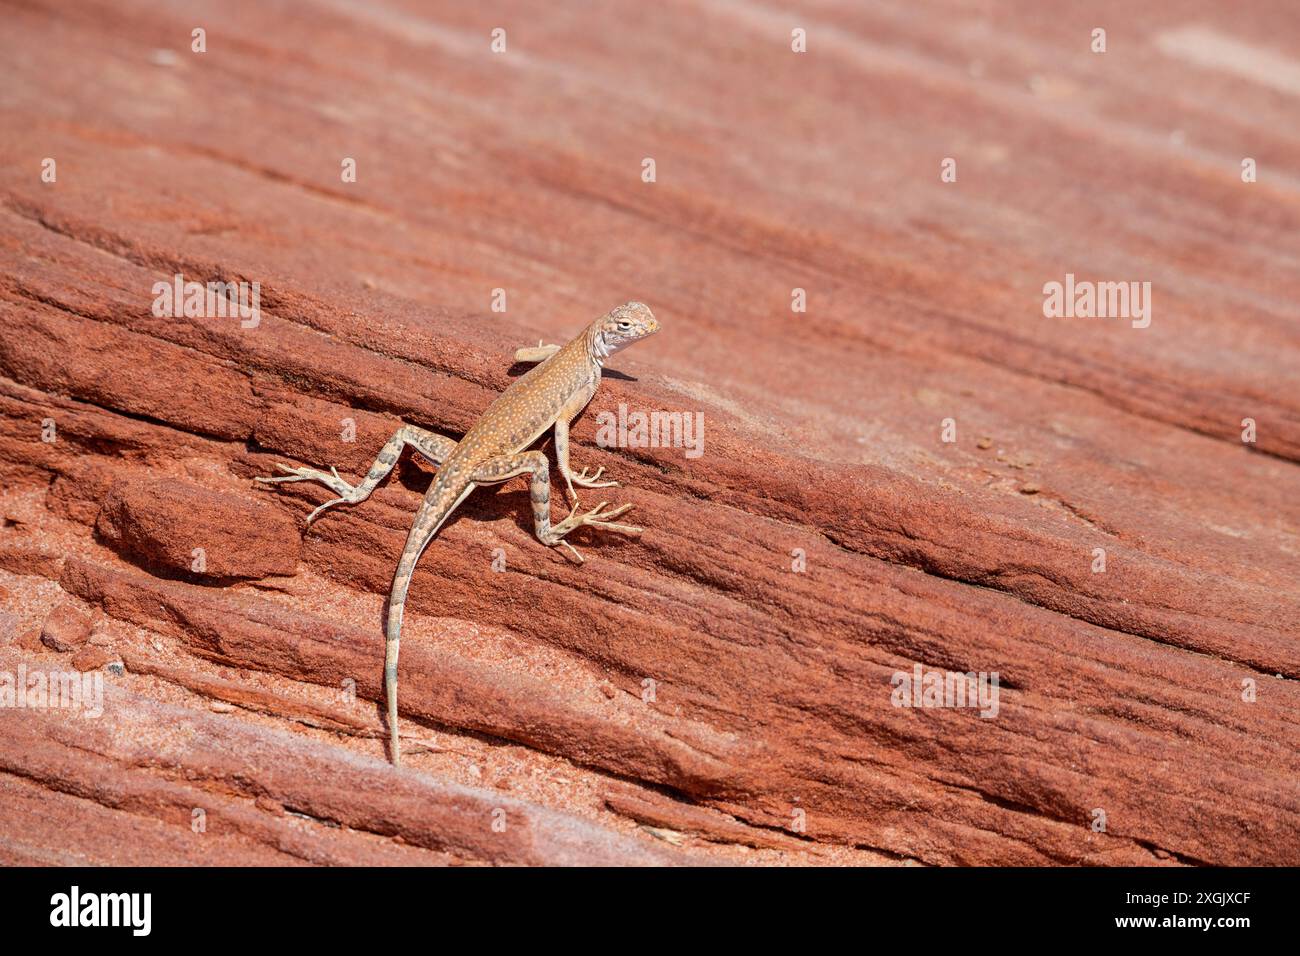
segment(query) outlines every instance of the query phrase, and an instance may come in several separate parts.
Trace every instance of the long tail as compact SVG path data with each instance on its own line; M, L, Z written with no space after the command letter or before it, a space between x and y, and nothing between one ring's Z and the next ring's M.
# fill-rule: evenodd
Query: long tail
M391 757L394 765L400 765L400 746L398 726L397 675L403 609L414 570L423 552L458 505L474 489L472 484L464 482L450 488L444 487L441 473L414 521L398 563L390 593L385 633L386 640L384 681L390 739Z
M386 626L386 640L384 678L388 725L390 733L390 751L393 764L400 765L400 744L398 726L397 687L397 671L404 604L419 552L412 556L404 554L397 567L389 599Z

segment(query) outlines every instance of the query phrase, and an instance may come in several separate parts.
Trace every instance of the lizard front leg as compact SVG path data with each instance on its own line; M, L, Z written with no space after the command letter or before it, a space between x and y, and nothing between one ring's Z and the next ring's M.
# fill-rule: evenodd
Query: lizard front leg
M455 448L457 443L453 440L414 426L404 425L398 429L381 450L364 479L355 487L344 481L332 466L329 473L305 467L296 468L281 464L276 465L287 475L274 477L257 477L255 481L269 484L282 482L315 481L323 484L340 496L321 505L309 514L306 522L307 526L325 510L337 504L357 504L366 500L381 481L391 472L405 447L409 445L435 465L441 465Z
M517 454L501 456L482 463L471 475L470 480L476 484L496 484L524 474L530 474L530 497L534 518L534 532L539 541L550 547L565 546L581 564L583 560L578 551L564 539L567 534L581 526L597 527L626 534L640 534L644 529L612 521L632 508L632 504L626 504L609 511L602 511L608 503L604 502L585 514L571 512L564 520L553 526L550 521L550 496L549 463L540 451L528 451Z
M517 350L515 354L515 362L534 364L544 362L560 350L561 346L557 345L544 345L539 340L539 345L535 347L524 347Z
M566 482L569 498L575 509L579 500L573 486L588 488L601 488L618 486L618 481L597 481L604 470L602 465L589 477L585 467L580 474L573 474L569 458L569 431L570 421L579 413L589 400L589 396L579 393L574 400L562 409L554 424L554 445L559 469Z

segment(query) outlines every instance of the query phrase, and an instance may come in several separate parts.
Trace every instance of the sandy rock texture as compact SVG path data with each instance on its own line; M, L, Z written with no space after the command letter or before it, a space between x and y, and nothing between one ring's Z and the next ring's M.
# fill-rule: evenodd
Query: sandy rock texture
M1029 0L813 2L794 14L761 2L643 4L175 3L3 3L0 65L0 675L78 675L83 707L0 706L0 863L1300 864L1300 141L1300 30L1289 3L1103 2L1060 9ZM664 332L612 360L597 398L573 428L573 460L622 482L582 501L633 502L641 538L577 532L582 567L535 542L524 482L478 491L423 556L408 600L400 674L407 767L385 761L381 700L383 607L394 564L433 466L406 459L365 505L332 509L304 533L303 517L331 495L320 485L255 486L282 461L361 475L401 421L457 438L516 376L515 347L567 339L602 311L633 298L651 304ZM1151 282L1151 321L1043 316L1044 284L1078 280ZM701 455L680 447L600 447L595 415L623 407L703 416ZM998 709L894 706L895 676L915 669L999 674ZM258 318L159 313L155 284L184 280L258 283ZM1107 28L1107 53L1089 50L1095 26ZM806 29L807 53L791 51L791 29Z

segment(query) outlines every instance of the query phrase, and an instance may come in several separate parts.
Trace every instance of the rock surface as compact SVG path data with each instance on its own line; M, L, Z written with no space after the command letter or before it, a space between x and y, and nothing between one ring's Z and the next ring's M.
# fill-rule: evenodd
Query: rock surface
M200 580L251 578L293 574L297 567L300 549L298 529L293 520L274 507L173 479L117 482L108 490L94 526L99 536L116 550L158 572Z
M656 11L636 4L424 8L397 0L355 5L324 1L305 13L274 5L21 4L5 12L0 207L0 579L11 642L0 641L0 672L62 674L73 664L30 635L103 618L103 714L93 719L66 708L0 708L0 863L1300 863L1300 268L1300 146L1290 134L1300 91L1277 64L1300 58L1300 32L1285 6L1102 2L1072 11L1009 0L990 13L934 0L815 4L796 20L754 3ZM577 533L583 567L535 543L523 482L478 491L423 556L408 600L400 678L408 767L386 764L380 701L383 605L398 552L433 468L406 460L365 504L301 522L329 493L316 485L254 486L281 461L361 475L400 420L458 438L513 377L516 346L566 339L599 312L634 297L651 304L665 331L612 361L596 401L573 427L573 459L622 482L602 497L635 504L640 539ZM1152 323L1043 317L1043 286L1069 274L1093 281L1151 281ZM703 414L703 449L598 447L595 414L620 408ZM259 321L158 314L155 287L174 278L259 282ZM895 707L895 682L915 668L999 674L999 709ZM1108 25L1111 51L1088 51L1095 24ZM490 53L490 29L505 24L509 52ZM209 49L192 54L189 31L202 20ZM808 53L790 52L791 27L808 29ZM1258 182L1242 182L1244 157L1258 159Z

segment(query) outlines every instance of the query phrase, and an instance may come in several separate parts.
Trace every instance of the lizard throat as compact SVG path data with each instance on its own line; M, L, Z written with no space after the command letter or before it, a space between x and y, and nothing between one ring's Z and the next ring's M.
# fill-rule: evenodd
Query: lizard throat
M597 329L590 335L588 343L588 354L594 363L603 368L604 361L608 359L613 350L607 345L601 332Z

